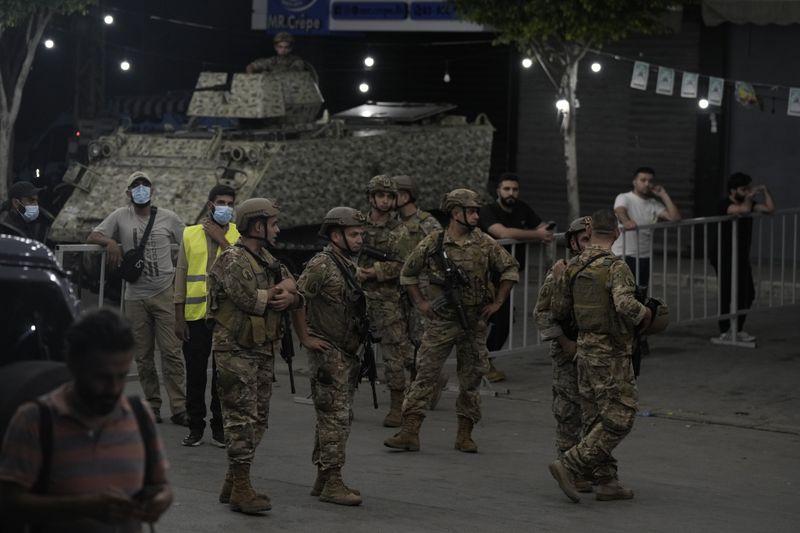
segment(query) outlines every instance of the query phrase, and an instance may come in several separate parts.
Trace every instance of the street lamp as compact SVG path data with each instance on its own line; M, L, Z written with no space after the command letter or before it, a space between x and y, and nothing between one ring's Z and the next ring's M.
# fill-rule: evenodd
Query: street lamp
M524 68L529 69L533 65L533 61L529 58L527 57L522 59L521 63Z
M106 14L103 19L103 20L106 25L111 25L114 23L114 19L113 15L109 14Z

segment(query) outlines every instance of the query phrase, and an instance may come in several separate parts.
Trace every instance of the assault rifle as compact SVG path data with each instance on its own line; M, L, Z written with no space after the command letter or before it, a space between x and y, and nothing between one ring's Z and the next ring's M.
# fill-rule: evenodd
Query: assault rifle
M363 243L359 253L364 256L371 258L377 261L386 262L405 262L401 258L391 253L391 252L373 247Z
M635 377L639 376L640 372L642 356L649 354L649 348L646 337L636 327L634 334L634 338L632 346L632 363ZM641 287L637 285L634 292L635 299L644 305L648 302L647 287Z
M292 332L290 319L288 311L281 314L283 334L281 338L281 343L280 354L286 363L289 371L290 389L292 394L296 394L293 372L293 359L295 355L295 350L292 336ZM268 267L273 272L274 278L276 284L280 283L283 279L280 262L277 261Z
M444 278L440 280L431 279L430 283L439 285L443 287L443 296L446 302L455 312L462 328L466 331L470 330L469 322L461 300L460 288L469 284L469 279L463 270L452 262L446 252L443 243L444 231L442 231L439 237L436 253L434 255L435 259L444 273Z
M363 345L363 355L360 373L361 378L366 377L369 381L371 388L374 409L378 409L378 404L376 391L377 369L374 349L372 344L379 343L381 339L377 336L369 325L368 319L365 314L365 331Z

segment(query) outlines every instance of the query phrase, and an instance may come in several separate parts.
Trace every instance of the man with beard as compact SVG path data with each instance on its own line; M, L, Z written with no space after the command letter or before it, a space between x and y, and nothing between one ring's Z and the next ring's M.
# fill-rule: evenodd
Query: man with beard
M141 276L134 282L127 282L123 312L131 323L136 341L135 358L139 378L143 391L155 414L156 422L161 422L160 408L162 404L158 374L155 365L154 348L157 343L161 356L162 372L172 414L171 420L174 424L188 426L185 404L185 371L180 342L175 333L175 310L173 302L173 288L174 268L172 260L172 245L181 243L184 224L177 214L163 207L156 208L150 204L155 188L150 177L142 171L135 171L127 179L126 194L132 205L116 209L92 231L87 240L88 244L98 244L106 248L107 260L112 268L120 267L124 253L139 247L152 217L152 228L144 244L143 256L144 264Z
M456 351L459 394L456 404L458 428L454 449L467 453L476 453L478 448L472 437L473 427L481 418L479 385L483 376L488 370L485 340L488 319L498 311L519 278L518 265L515 259L491 238L478 229L480 197L470 189L455 189L444 196L440 207L449 217L448 227L426 236L409 256L403 266L400 282L406 287L415 306L429 321L418 353L417 372L403 403L401 431L383 442L389 448L410 451L419 451L419 431L427 409L437 391L442 368L453 347ZM424 295L418 284L422 276L430 281L429 291ZM493 275L500 281L496 290L490 280Z
M633 174L633 191L617 195L614 204L614 212L626 233L620 236L613 245L612 250L615 255L623 256L634 275L638 286L645 287L649 286L650 270L651 230L633 231L640 225L654 224L660 220L673 221L681 221L681 214L665 189L659 185L654 185L655 171L648 167L639 167Z
M496 239L512 239L547 243L552 241L554 227L545 222L523 201L519 200L519 177L512 173L500 174L496 191L497 199L495 203L484 205L480 211L480 221L482 229ZM500 350L506 342L509 333L511 316L510 300L506 300L501 309L492 317L492 327L486 342L487 349L491 352ZM505 380L505 374L494 367L490 359L490 371L486 376L489 381L496 382ZM525 246L517 246L515 255L521 269L524 269Z
M732 262L737 261L737 310L748 310L756 296L750 259L753 218L746 216L755 212L767 214L773 213L775 209L774 200L765 185L751 186L752 178L746 174L738 172L730 176L728 183L728 195L719 202L718 215L741 215L737 222L737 256L733 257L732 240L732 222L722 222L720 247L721 255L718 259L717 234L716 228L709 232L709 258L719 277L720 302L721 314L729 313L732 288ZM716 343L732 341L731 320L726 318L719 321L720 336L710 339ZM743 314L737 317L736 340L742 342L756 342L756 337L742 330L747 315Z
M5 526L18 520L28 524L37 531L126 532L141 532L141 522L154 523L167 509L174 498L166 477L167 464L162 443L155 430L153 414L139 399L122 396L133 357L134 339L131 328L121 316L108 308L89 312L71 326L67 334L67 365L72 379L34 402L23 404L17 411L8 428L0 457L0 512Z

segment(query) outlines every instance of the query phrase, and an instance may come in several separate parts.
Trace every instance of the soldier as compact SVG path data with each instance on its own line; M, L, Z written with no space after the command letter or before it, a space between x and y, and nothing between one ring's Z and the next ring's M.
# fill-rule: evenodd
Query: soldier
M418 355L417 373L403 403L401 431L383 442L387 447L411 451L419 450L419 431L427 406L435 393L442 367L454 345L457 351L457 363L460 393L457 400L458 430L455 446L458 451L475 453L478 449L471 435L474 424L481 419L479 388L482 376L488 371L488 353L485 348L487 321L501 306L519 277L517 261L493 239L478 229L480 201L476 192L466 189L455 189L443 197L441 209L450 216L447 229L435 232L425 238L408 257L401 275L401 284L405 286L419 311L429 320ZM419 277L426 274L430 277L429 298L425 297L419 287ZM500 282L495 294L490 279L497 272Z
M637 325L643 330L648 326L652 317L651 310L634 298L635 283L631 270L622 259L612 254L611 246L619 234L616 218L612 210L603 209L593 213L590 229L591 243L565 268L557 264L554 274L557 280L551 300L553 318L563 324L573 314L578 327L577 350L578 384L585 424L583 437L548 467L564 493L574 502L580 501L574 479L593 479L597 485L596 498L602 501L633 498L633 492L618 481L616 461L610 453L632 429L637 406L638 394L631 361L631 354L634 330Z
M294 37L290 34L286 32L280 32L275 35L273 41L274 49L277 55L266 58L260 58L255 60L246 66L246 73L251 74L265 72L272 72L276 73L292 71L301 71L306 70L306 63L299 57L291 54L294 43Z
M581 432L581 404L578 386L575 358L577 334L577 326L572 316L564 322L554 321L551 310L551 299L555 282L553 271L547 273L539 292L534 313L534 318L543 341L550 341L550 354L552 358L553 377L552 390L553 395L552 410L556 420L556 448L560 457L580 440ZM571 252L576 255L581 253L588 243L590 238L587 230L591 221L588 216L573 220L565 234L566 243ZM590 480L576 479L575 483L579 492L591 492L592 484ZM561 259L556 264L562 264L566 262Z
M410 372L413 367L414 350L407 333L408 328L402 302L403 296L398 280L404 259L410 250L408 233L394 209L397 196L397 189L394 183L387 175L377 175L370 180L366 191L370 207L365 225L364 243L358 261L358 277L366 294L370 319L381 339L380 344L384 365L385 381L390 391L390 409L383 422L384 427L398 427L401 423L401 409L407 382L406 372Z
M269 497L255 492L250 481L250 470L255 451L267 427L269 404L272 390L274 359L281 342L281 313L302 304L293 277L264 247L274 244L280 231L276 221L280 211L273 201L262 197L245 200L237 209L235 222L241 236L236 245L222 252L208 273L208 292L207 317L215 322L212 344L213 355L217 365L219 390L228 456L228 469L219 499L223 503L229 503L232 510L255 515L272 508ZM276 283L275 268L280 268L282 282Z
M359 211L348 207L335 207L325 215L319 234L329 241L328 245L310 260L298 281L298 287L308 306L293 313L294 326L301 344L309 350L309 371L312 393L317 419L312 461L317 467L317 476L311 494L321 501L344 505L358 505L363 503L359 492L346 486L342 481L341 472L345 459L345 450L353 417L352 407L354 394L360 375L360 363L357 353L364 340L365 296L356 277L357 268L353 256L360 251L363 241L365 218Z
M407 175L399 175L392 178L398 188L397 203L397 209L400 219L408 231L410 251L421 242L423 238L435 231L442 230L442 226L432 214L417 207L415 202L419 196L419 190L415 179ZM416 367L416 357L421 341L425 326L425 319L414 306L407 294L403 299L404 308L407 320L409 337L414 347L414 367ZM429 409L434 409L441 397L441 393L448 381L448 376L443 372L440 378L440 385ZM427 280L421 280L420 287L425 291L427 286Z

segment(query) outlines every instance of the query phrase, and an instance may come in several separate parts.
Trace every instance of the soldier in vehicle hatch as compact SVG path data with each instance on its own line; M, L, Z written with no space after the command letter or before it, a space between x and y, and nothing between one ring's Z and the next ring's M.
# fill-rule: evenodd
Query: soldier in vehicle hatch
M291 54L294 44L294 37L290 34L286 32L280 32L273 38L273 43L276 55L270 57L257 59L247 65L245 69L246 73L251 74L264 72L271 73L277 73L291 71L302 71L306 70L306 63L299 57Z

